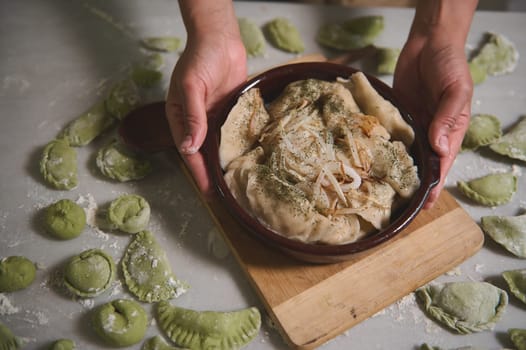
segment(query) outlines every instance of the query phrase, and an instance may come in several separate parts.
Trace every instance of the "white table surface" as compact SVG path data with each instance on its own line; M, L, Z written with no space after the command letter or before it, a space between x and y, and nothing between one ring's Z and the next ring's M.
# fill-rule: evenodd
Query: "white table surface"
M134 1L83 1L37 0L13 1L1 0L0 5L0 107L2 126L0 130L0 256L23 255L38 263L37 279L28 289L0 296L0 320L25 341L27 349L42 349L53 340L64 337L74 339L80 349L105 348L95 338L87 324L87 315L92 307L118 297L131 297L122 287L116 286L112 291L94 299L82 302L59 294L52 281L56 271L67 258L89 248L103 248L118 261L130 237L88 228L78 239L62 242L48 238L39 222L43 208L56 200L67 198L103 206L123 192L145 195L152 207L151 229L166 249L175 274L190 284L192 288L173 303L198 310L233 310L256 304L263 313L263 326L259 336L246 348L253 349L276 349L287 348L270 324L261 304L232 255L222 253L210 218L186 179L169 154L154 156L156 171L147 179L131 183L113 183L101 177L94 166L94 152L107 141L108 135L79 150L79 187L71 191L52 190L44 184L38 171L38 163L42 148L64 125L103 97L104 87L122 76L130 61L139 57L138 37L172 35L186 38L176 0ZM494 331L462 336L448 332L426 317L417 306L411 295L324 345L322 349L412 349L424 342L449 348L472 345L493 349L512 347L505 333L509 327L526 327L526 307L511 296L506 312ZM522 213L526 207L524 165L493 156L488 152L470 152L459 156L448 178L448 187L476 222L484 215L514 215ZM237 14L261 24L278 16L285 16L298 26L306 44L306 53L323 52L313 39L317 29L323 22L367 14L384 15L386 28L377 41L379 45L402 47L414 12L409 9L350 9L281 3L235 2ZM526 113L526 63L522 59L513 74L490 78L475 90L472 113L491 113L499 116L505 129ZM458 179L466 180L495 171L513 171L519 175L519 191L509 204L494 208L476 206L464 200L454 188ZM500 274L503 270L526 268L526 261L512 256L488 238L483 249L452 272L440 277L438 281L469 280L488 280L504 288ZM520 51L526 52L525 13L477 12L467 44L474 48L487 30L502 33L514 42ZM267 46L265 57L249 59L249 71L253 73L295 57ZM165 55L164 88L178 54ZM149 94L151 100L163 99L164 93L162 88ZM161 333L154 322L148 330L149 336ZM390 85L391 77L381 77Z

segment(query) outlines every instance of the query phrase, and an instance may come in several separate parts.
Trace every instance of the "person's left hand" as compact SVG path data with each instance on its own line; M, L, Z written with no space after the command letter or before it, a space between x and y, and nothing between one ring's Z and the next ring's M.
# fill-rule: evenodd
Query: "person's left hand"
M415 117L423 122L424 127L428 128L428 136L431 147L440 156L440 182L432 191L424 207L431 208L436 201L444 185L447 174L453 164L468 126L471 113L471 101L473 90L473 85L466 58L463 43L455 44L447 32L435 32L428 36L420 35L410 36L400 55L395 72L393 86L396 93L403 103Z

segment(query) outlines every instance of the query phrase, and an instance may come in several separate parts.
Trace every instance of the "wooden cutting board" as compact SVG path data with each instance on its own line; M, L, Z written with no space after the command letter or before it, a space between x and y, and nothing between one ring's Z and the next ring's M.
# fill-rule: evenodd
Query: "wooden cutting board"
M324 265L317 265L301 262L265 245L251 236L229 213L220 202L203 200L216 224L285 340L292 348L303 349L315 348L335 337L439 276L449 271L477 252L482 246L484 238L480 228L447 191L443 191L433 209L421 211L410 225L394 238L371 250L357 254L354 258L346 262ZM323 56L316 54L300 58L294 62L325 60ZM189 174L182 161L178 156L182 168Z

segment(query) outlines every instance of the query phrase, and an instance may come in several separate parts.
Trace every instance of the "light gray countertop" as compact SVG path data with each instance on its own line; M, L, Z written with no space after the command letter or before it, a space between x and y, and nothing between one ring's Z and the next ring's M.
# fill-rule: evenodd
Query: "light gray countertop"
M80 349L104 348L94 337L87 324L87 313L93 306L117 297L131 297L122 286L116 286L108 293L89 301L74 300L57 293L53 279L59 266L69 257L89 248L103 248L118 261L130 237L101 231L89 226L78 239L63 242L50 239L42 230L39 220L44 207L59 199L66 198L83 201L84 205L104 205L122 193L137 193L147 198L152 207L151 229L166 250L176 275L190 284L192 289L176 300L175 304L199 310L233 310L254 305L265 311L232 255L225 255L211 219L185 177L169 154L155 155L156 170L150 177L134 183L113 183L101 177L94 165L94 153L108 139L108 135L79 150L79 186L71 191L58 191L47 188L38 172L38 163L43 146L57 135L64 125L103 97L104 87L123 76L130 62L139 57L138 37L172 35L185 39L185 32L175 0L135 1L82 1L38 0L12 1L2 0L0 4L0 110L3 125L0 129L0 256L23 255L38 263L37 280L29 289L0 296L0 320L26 341L26 349L43 349L50 341L65 337L74 339ZM324 349L412 349L424 342L449 348L471 345L492 349L512 347L505 334L508 328L519 327L526 328L526 307L512 297L504 316L493 331L461 336L448 332L426 317L417 306L412 296L408 296L323 346ZM484 215L514 215L522 213L526 207L524 163L513 163L485 152L471 152L459 155L448 178L447 186L476 222ZM305 54L323 52L313 39L321 23L367 14L384 15L386 29L377 41L378 45L402 47L414 12L409 9L365 9L357 10L282 3L235 2L237 14L261 24L278 16L285 16L298 26L306 44ZM526 62L520 60L514 74L490 78L474 90L473 113L491 113L500 117L504 130L526 113ZM463 199L455 190L455 181L474 178L495 171L514 171L519 177L519 191L509 204L493 208L476 207ZM513 257L488 238L483 249L452 272L440 277L439 281L466 280L490 280L503 287L499 274L505 270L526 268L526 261ZM476 47L486 30L503 34L516 44L520 52L526 52L525 13L477 12L468 41L469 47ZM263 326L259 336L246 348L253 349L280 349L286 347L263 313ZM266 56L248 60L251 74L295 57L267 46ZM163 86L167 83L178 54L167 54ZM162 89L148 93L147 100L163 99L164 93ZM152 324L147 335L160 334L157 325ZM391 77L381 77L390 85Z

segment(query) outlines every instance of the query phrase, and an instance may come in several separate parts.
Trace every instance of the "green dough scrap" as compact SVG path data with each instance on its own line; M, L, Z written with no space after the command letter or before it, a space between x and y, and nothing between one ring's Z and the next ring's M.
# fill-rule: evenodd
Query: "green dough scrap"
M151 37L143 38L140 42L143 47L149 50L163 52L173 52L177 50L181 45L181 39L177 37L171 36L165 36L163 37Z
M124 299L118 299L104 304L96 308L91 315L91 324L96 333L110 346L119 347L127 347L139 343L144 337L148 327L148 318L146 312L140 304L132 300Z
M242 347L250 342L257 336L261 325L261 317L257 308L253 307L241 310L229 312L203 311L201 312L174 306L168 302L164 301L158 304L156 315L157 321L159 326L168 337L176 344L182 347L190 349L211 349L224 350Z
M48 206L45 210L44 224L45 224L46 231L56 238L66 240L74 238L80 235L86 225L86 215L84 209L74 202L68 199L62 199Z
M57 138L66 140L69 144L71 146L75 147L84 146L88 144L94 139L115 124L115 119L110 115L106 109L106 105L104 101L102 101L95 104L82 114L68 124L57 137Z
M422 303L425 311L428 316L452 330L461 334L466 334L493 329L495 325L501 317L508 302L508 297L505 291L486 282L451 282L448 283L428 285L416 290L416 296Z
M383 47L377 49L377 66L376 70L378 74L389 75L395 74L394 73L396 66L401 50L397 48L391 48Z
M100 249L89 249L70 259L64 269L64 284L71 293L83 298L94 297L102 293L110 287L115 278L115 264L113 258Z
M49 350L72 350L76 349L76 345L74 341L70 339L60 339L56 341L49 347Z
M146 158L138 153L131 150L117 141L113 141L98 151L96 160L96 164L102 174L111 179L118 181L123 182L141 179L148 175L153 170L150 161Z
M488 145L497 141L502 135L500 120L496 116L487 114L479 114L471 117L468 128L463 140L462 145L462 150L474 150L481 146Z
M141 102L141 97L137 86L133 79L125 79L118 82L111 88L105 101L105 105L108 112L116 119L121 120L131 112L131 111L139 106Z
M511 173L499 173L497 174L491 174L466 182L462 181L458 181L457 184L458 189L467 197L482 205L489 206L495 206L504 204L510 201L513 195L517 190L517 177Z
M26 257L20 256L10 256L0 260L0 293L8 292L12 292L24 289L31 285L35 278L36 274L36 267L34 263Z
M111 202L107 213L109 222L123 232L134 234L143 230L147 227L150 216L150 206L146 200L146 199L138 195L131 195L128 194L120 196Z
M487 33L485 42L479 52L470 62L474 63L485 70L487 74L493 76L513 72L519 60L519 54L514 44L508 39L501 34L493 33Z
M500 140L490 145L490 149L497 153L507 156L511 158L526 161L526 116L523 116L519 122L519 123L514 126L513 129L508 132L501 137Z
M154 336L143 343L141 350L182 350L182 348L176 347L169 344L165 341L164 341L162 337L158 336Z
M329 48L341 50L349 50L364 47L373 43L376 38L384 29L384 20L383 16L365 16L355 18L339 23L332 23L321 26L317 34L316 40L321 45Z
M0 321L0 350L14 350L21 349L21 344L19 340L12 332L9 328Z
M131 293L135 295L140 301L147 302L156 302L171 299L179 296L187 290L188 286L176 278L171 269L170 264L162 247L155 239L154 235L149 231L143 231L136 234L133 240L127 248L121 263L125 283Z
M526 350L526 329L510 328L512 329L508 329L508 335L509 335L512 342L515 346L517 350Z
M511 270L503 272L502 275L506 282L509 288L513 295L526 304L526 269L521 269L519 270Z
M70 190L74 188L78 185L77 172L77 154L75 149L69 145L67 141L58 139L50 142L44 148L40 162L40 171L46 182L56 189L65 190Z
M276 18L266 24L264 27L268 39L271 44L277 48L290 53L300 53L304 51L304 44L300 34L295 25L286 18L280 17L281 18Z
M265 52L265 40L263 32L259 26L250 20L246 18L238 18L238 23L240 31L241 37L243 43L248 56L251 57L262 56Z
M526 258L526 214L518 216L485 216L481 217L481 226L485 233L489 235L492 239L501 245L510 252L519 257Z

